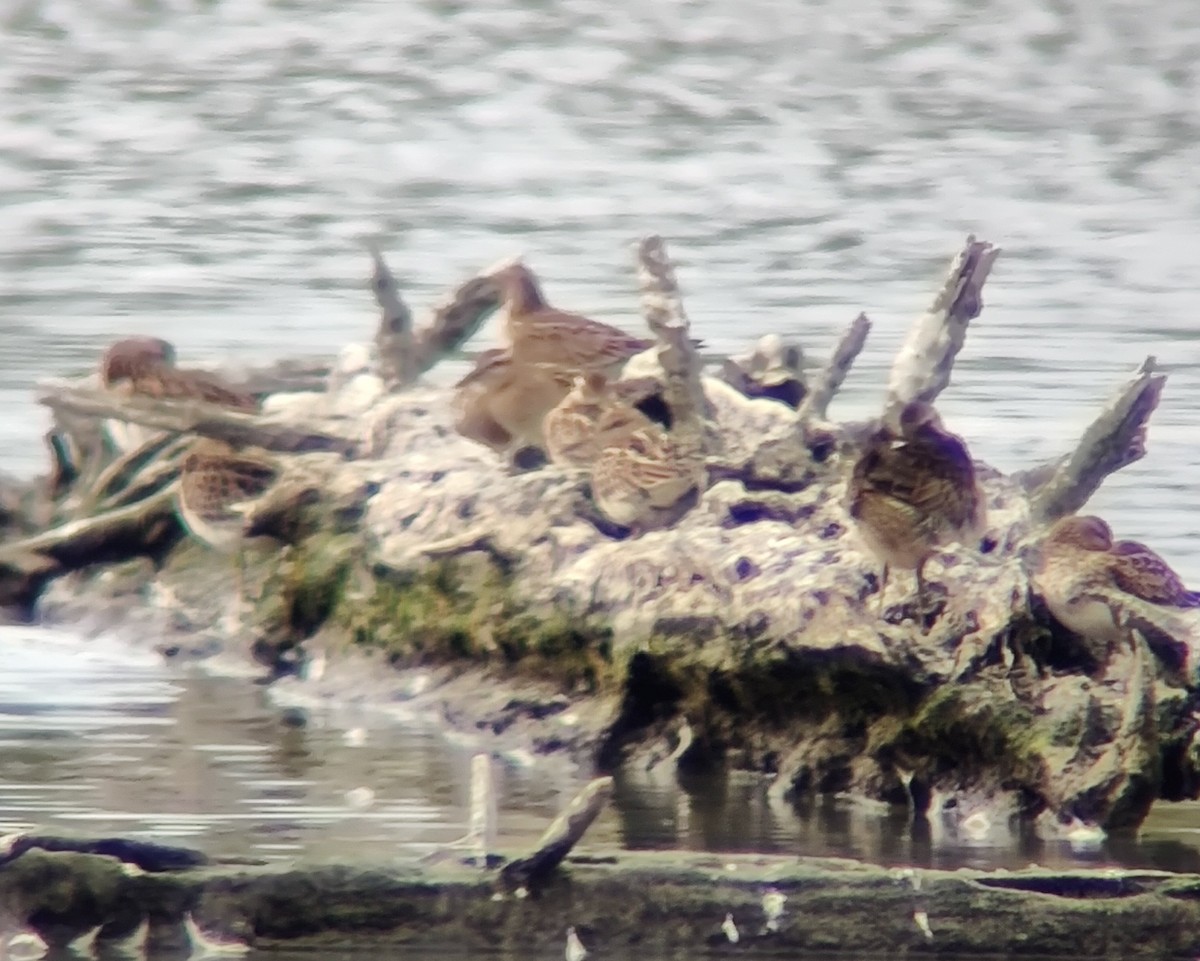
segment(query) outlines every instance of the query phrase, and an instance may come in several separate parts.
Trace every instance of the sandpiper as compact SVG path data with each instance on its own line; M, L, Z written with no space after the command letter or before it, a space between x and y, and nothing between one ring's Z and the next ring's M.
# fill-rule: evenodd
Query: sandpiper
M653 426L652 421L636 408L624 402L612 388L605 374L597 371L576 376L573 389L545 416L543 426L547 452L553 462L563 465L584 468L593 465L605 447L619 445L635 431Z
M1043 541L1032 582L1056 620L1076 634L1105 643L1115 641L1124 633L1127 615L1135 613L1150 616L1200 607L1200 594L1188 590L1166 561L1146 546L1135 541L1114 541L1110 526L1098 516L1069 516L1057 520Z
M193 537L217 551L234 555L235 577L233 627L239 626L244 589L244 570L243 545L249 509L275 484L278 477L277 467L264 456L249 451L239 451L223 441L203 437L196 441L182 461L175 501L179 516L185 528Z
M175 348L168 342L156 337L133 337L117 341L105 351L100 364L101 380L105 387L160 399L187 399L200 400L238 410L254 411L259 405L253 395L230 386L214 373L196 369L182 369L175 366Z
M853 470L849 486L849 512L868 547L883 564L879 590L881 609L890 567L912 569L916 576L918 601L924 594L923 567L939 547L956 541L969 544L981 535L986 523L986 506L971 457L962 439L946 430L933 406L923 401L909 401L898 414L898 430L885 423L869 439Z
M138 336L115 341L103 354L100 366L101 382L110 389L120 382L132 380L157 367L173 367L175 362L175 349L168 341L156 337Z
M570 379L554 371L514 361L512 353L507 347L484 351L477 360L475 368L456 384L455 406L456 414L455 428L460 434L502 453L524 446L544 447L543 420L548 411L561 401L570 388Z
M616 374L629 358L650 348L656 342L633 336L620 329L579 315L558 310L548 304L533 273L524 263L517 261L501 269L493 277L500 287L507 316L506 324L514 358L521 362L577 373L596 370Z
M655 424L649 424L618 438L612 438L601 451L591 469L591 486L594 500L600 511L614 523L636 529L652 516L654 510L671 508L695 488L704 486L705 464L700 456L690 456L673 442L669 435ZM602 432L606 424L602 417L599 427Z
M138 372L131 380L132 393L159 399L186 400L199 400L235 410L254 411L258 409L258 403L255 397L224 382L218 375L202 370L177 368L164 365L160 365Z

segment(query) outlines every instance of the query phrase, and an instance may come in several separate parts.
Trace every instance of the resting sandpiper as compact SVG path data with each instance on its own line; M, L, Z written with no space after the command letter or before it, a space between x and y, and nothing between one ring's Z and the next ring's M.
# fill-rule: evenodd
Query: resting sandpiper
M1056 620L1078 635L1106 643L1117 640L1125 630L1125 617L1132 612L1148 615L1200 607L1200 595L1188 590L1166 561L1143 544L1132 541L1114 541L1110 526L1098 516L1073 516L1059 518L1040 545L1040 555L1032 582Z
M849 514L856 520L864 541L883 565L879 591L881 609L890 567L912 569L916 576L918 601L924 594L923 567L938 548L954 541L969 543L982 535L986 522L986 506L970 455L962 439L946 430L933 406L923 401L911 401L900 411L897 430L885 424L870 437L861 456L854 467L849 487Z

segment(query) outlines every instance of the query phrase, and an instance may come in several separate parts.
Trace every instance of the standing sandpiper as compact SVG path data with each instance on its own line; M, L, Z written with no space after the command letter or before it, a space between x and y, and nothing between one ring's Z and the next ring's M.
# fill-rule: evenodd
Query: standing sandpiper
M853 471L849 487L849 514L856 520L863 539L883 565L879 593L881 610L890 567L914 570L916 576L918 601L924 594L923 568L939 547L954 542L970 543L982 535L986 522L986 506L970 454L961 438L946 430L933 406L923 401L910 401L899 413L897 430L885 424L870 437Z

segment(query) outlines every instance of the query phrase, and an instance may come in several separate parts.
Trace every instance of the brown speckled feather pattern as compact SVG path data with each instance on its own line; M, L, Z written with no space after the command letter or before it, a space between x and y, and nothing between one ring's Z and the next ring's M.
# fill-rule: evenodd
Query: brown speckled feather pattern
M1123 540L1114 544L1109 561L1111 575L1114 583L1119 589L1150 603L1189 608L1200 606L1200 596L1186 588L1182 581L1165 560L1141 543Z
M1033 579L1035 587L1056 619L1075 632L1084 636L1112 639L1119 634L1119 612L1130 607L1144 612L1156 609L1188 609L1200 607L1200 596L1188 590L1166 561L1144 545L1131 541L1114 541L1108 524L1098 517L1082 515L1061 518L1052 527L1042 542Z
M655 341L633 336L617 328L580 315L555 309L548 304L533 273L522 262L507 267L495 276L502 289L507 313L506 327L514 358L524 363L572 371L613 370L633 356L651 347Z
M925 418L901 433L885 427L873 434L852 472L849 494L849 512L859 523L868 542L885 563L915 569L939 546L958 540L968 542L981 534L986 521L986 507L970 455L962 439L944 429L931 409L926 409Z
M575 386L559 404L546 415L544 424L547 452L555 463L579 467L591 466L606 446L622 443L633 431L653 424L643 413L623 402L602 375L594 373L577 379Z
M628 434L623 443L613 443L603 449L593 466L591 480L594 499L602 512L612 520L623 525L630 525L642 520L650 509L671 507L692 489L704 484L704 466L701 458L685 456L662 429L651 423Z
M159 367L172 367L175 362L175 349L169 342L157 337L130 337L113 343L104 353L100 366L102 383L108 388L119 382L135 379Z
M227 443L209 438L199 438L184 458L180 470L178 502L181 517L192 535L215 548L226 549L236 543L244 525L244 517L238 506L261 496L274 484L278 476L278 469L266 456L237 450Z
M162 365L143 371L132 379L133 393L160 399L183 400L198 400L236 410L255 411L258 407L256 399L251 395L228 385L218 376L207 371L179 369Z

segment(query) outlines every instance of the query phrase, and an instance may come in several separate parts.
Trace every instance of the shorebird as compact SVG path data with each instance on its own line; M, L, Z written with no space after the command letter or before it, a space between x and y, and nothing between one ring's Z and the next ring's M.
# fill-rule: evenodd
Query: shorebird
M1118 640L1125 631L1129 614L1149 615L1151 621L1155 613L1177 613L1200 606L1200 594L1188 590L1166 561L1146 546L1134 541L1114 541L1110 526L1099 517L1067 516L1057 521L1043 540L1033 582L1054 618L1074 633L1106 643Z
M969 543L982 534L986 521L986 506L970 455L962 439L946 430L933 406L923 401L910 401L898 414L898 430L885 423L869 439L852 472L849 488L849 512L868 547L883 564L879 590L881 610L890 567L915 571L918 601L924 594L923 567L939 547L955 541Z
M544 448L543 421L546 414L565 397L570 388L570 379L553 371L514 361L512 353L507 347L484 351L477 359L475 368L457 383L454 404L456 414L455 429L462 435L502 454L522 445Z
M139 336L118 340L107 348L102 357L100 367L101 380L105 387L110 388L123 381L132 380L159 366L173 367L175 362L175 348L169 342L157 337Z
M570 392L545 416L543 426L547 452L551 460L557 464L585 468L593 465L605 447L620 444L636 430L653 427L653 422L637 408L625 402L603 372L592 372L577 376Z
M238 410L256 411L258 404L254 397L227 384L217 375L207 371L192 369L182 369L175 366L175 348L168 342L156 337L134 337L117 341L106 350L101 361L101 380L105 387L122 389L130 393L156 398L201 400Z
M596 505L608 519L625 527L636 528L651 517L654 510L671 508L694 488L703 486L706 474L703 459L681 450L657 424L650 424L619 437L609 437L591 469L591 488ZM597 429L603 433L608 425L602 417Z
M243 547L248 515L255 502L262 498L278 479L278 468L263 455L237 450L223 441L202 437L196 441L182 461L176 495L177 511L183 525L192 536L216 551L233 555L235 563L235 609L239 613L243 598L244 568Z
M217 375L204 370L184 369L163 365L159 365L140 372L130 380L133 393L158 399L187 400L198 400L236 410L253 411L258 410L258 402L253 395L228 385Z
M577 314L561 311L549 305L534 274L524 263L518 261L499 270L493 277L501 290L502 302L507 314L506 327L514 358L519 362L572 372L601 371L616 375L629 358L650 348L656 342L633 336L620 329Z

